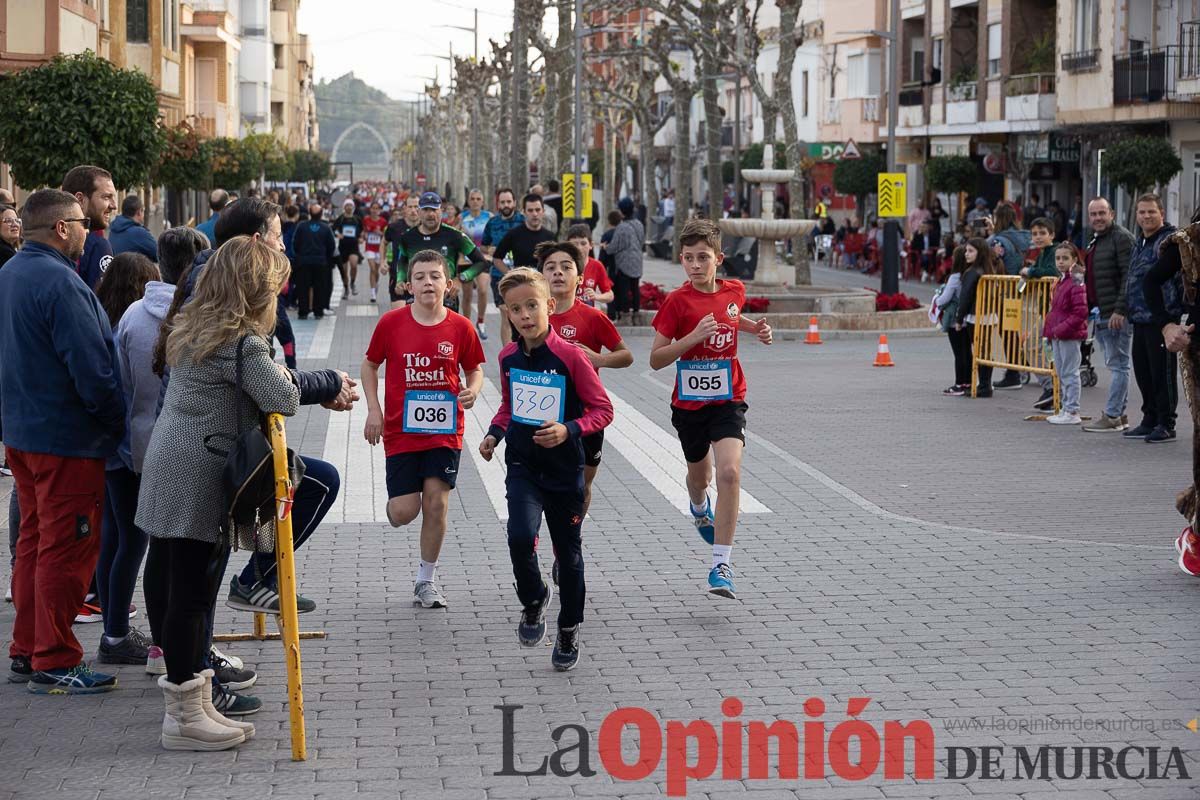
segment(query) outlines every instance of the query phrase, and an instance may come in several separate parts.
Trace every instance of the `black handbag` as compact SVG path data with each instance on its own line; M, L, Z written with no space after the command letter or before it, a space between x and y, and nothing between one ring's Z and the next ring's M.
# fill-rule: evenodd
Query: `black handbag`
M263 421L260 414L260 424L243 430L240 412L237 416L238 431L230 450L223 450L209 445L211 439L230 439L226 434L212 434L205 437L204 446L208 451L225 459L222 471L223 512L221 531L233 548L268 553L275 551L275 513L276 495L272 445L263 430ZM248 334L239 340L236 353L235 382L239 404L244 394L242 381L243 365L243 348ZM294 487L303 478L303 463L289 447L287 455Z

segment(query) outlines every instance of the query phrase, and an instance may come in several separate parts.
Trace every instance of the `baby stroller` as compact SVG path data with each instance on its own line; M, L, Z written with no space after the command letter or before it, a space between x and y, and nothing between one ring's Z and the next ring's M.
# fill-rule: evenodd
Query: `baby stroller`
M1087 337L1081 343L1081 361L1079 373L1082 387L1092 387L1096 386L1098 379L1096 370L1091 363L1090 359L1095 347L1095 335L1096 325L1099 318L1099 308L1092 308L1088 318L1088 328Z

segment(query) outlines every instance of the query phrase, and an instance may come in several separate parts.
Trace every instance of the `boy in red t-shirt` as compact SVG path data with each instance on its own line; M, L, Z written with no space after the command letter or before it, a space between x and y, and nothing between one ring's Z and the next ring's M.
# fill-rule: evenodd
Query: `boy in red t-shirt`
M445 535L449 493L456 485L465 422L463 412L472 407L482 387L484 353L479 338L470 322L442 305L448 290L446 260L434 251L421 251L410 261L408 288L415 302L382 315L374 331L361 370L362 384L369 411L363 435L372 446L384 440L388 495L387 516L393 527L405 526L421 514L420 558L414 588L414 602L426 608L444 608L447 604L436 583L436 568ZM386 361L384 409L378 399L378 370ZM460 386L459 367L466 373L466 387Z
M592 257L593 247L591 239L591 230L587 224L579 223L568 228L567 242L579 248L586 262L579 272L580 278L577 293L579 299L588 306L594 307L598 302L611 303L614 298L613 284L603 264L598 260Z
M365 256L369 269L369 281L371 292L370 302L377 302L377 285L380 273L381 252L384 234L389 223L387 219L381 212L380 204L376 202L370 206L370 213L363 221L363 227L365 242Z
M580 269L584 261L584 255L572 237L568 242L544 243L534 251L542 273L548 281L551 295L555 302L555 309L549 318L550 325L561 338L582 350L598 373L601 368L625 368L633 363L633 355L606 314L580 300L576 293L581 282ZM584 498L583 509L585 516L590 506L591 489L600 465L604 436L602 430L581 439L584 452ZM553 581L558 582L558 567L556 559L551 570Z
M656 370L675 363L676 377L672 398L672 422L677 431L688 466L686 481L694 523L702 538L713 547L712 567L708 579L709 594L735 599L731 555L740 501L740 468L744 443L746 381L737 357L738 331L753 332L764 345L772 343L772 331L764 318L754 322L740 314L745 301L745 288L741 281L715 278L724 257L720 247L721 233L716 224L706 219L691 219L684 226L680 236L680 259L689 280L667 295L652 322L656 332L650 355L650 366ZM715 462L718 471L716 508L707 495Z

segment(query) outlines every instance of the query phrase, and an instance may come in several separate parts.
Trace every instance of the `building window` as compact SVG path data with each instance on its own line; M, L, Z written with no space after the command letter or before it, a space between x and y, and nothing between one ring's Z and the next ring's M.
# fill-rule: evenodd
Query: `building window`
M179 51L178 36L178 0L161 0L162 10L162 45L166 50Z
M847 97L854 98L875 97L879 95L881 62L879 51L868 51L868 52L851 55L847 57Z
M943 60L944 44L944 39L941 37L933 38L931 43L930 64L931 68L930 77L930 81L935 85L941 82Z
M923 37L915 37L911 40L910 67L909 80L913 82L924 81L925 77L925 41Z
M281 44L275 44L273 48L274 66L275 69L282 69L284 65L284 46Z
M1098 28L1099 0L1074 0L1074 52L1081 52L1098 49Z
M273 128L278 128L283 126L283 102L271 102L271 123Z
M805 118L809 117L809 70L803 70L801 74L801 107L802 111L801 116Z
M128 43L147 43L149 39L149 0L128 0L126 11L126 37Z
M988 37L988 54L987 73L988 77L994 77L999 75L1001 71L1001 26L999 23L989 24L987 29Z

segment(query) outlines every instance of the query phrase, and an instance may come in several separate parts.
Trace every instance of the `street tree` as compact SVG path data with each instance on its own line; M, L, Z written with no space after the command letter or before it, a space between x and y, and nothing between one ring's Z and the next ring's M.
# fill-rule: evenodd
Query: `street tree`
M67 171L78 164L96 164L110 171L118 188L127 188L144 182L158 163L163 144L156 90L143 72L120 68L90 52L53 58L48 64L0 74L0 160L9 164L16 182L24 187L58 186Z

